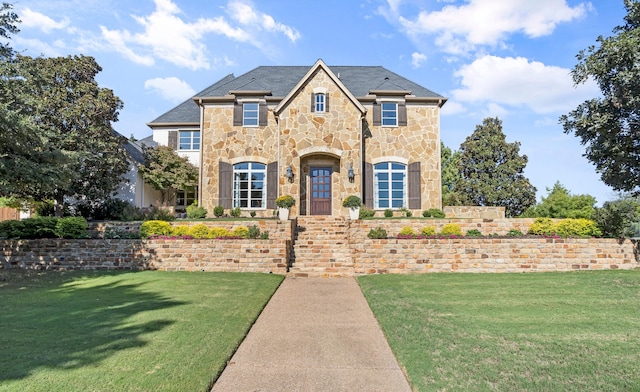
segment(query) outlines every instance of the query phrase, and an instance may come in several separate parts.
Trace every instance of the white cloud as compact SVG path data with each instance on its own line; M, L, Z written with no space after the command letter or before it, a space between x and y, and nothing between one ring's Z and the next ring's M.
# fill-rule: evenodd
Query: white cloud
M582 17L591 9L591 3L581 3L573 7L568 6L565 0L468 0L462 5L445 5L440 11L421 11L415 18L399 16L398 20L407 34L413 38L417 38L422 35L436 35L435 43L446 53L461 54L474 50L478 46L502 46L507 37L512 34L521 33L531 38L550 35L558 24ZM397 10L397 4L390 3L391 8Z
M455 74L460 80L463 87L452 91L452 96L459 101L473 103L492 103L511 106L525 106L537 113L549 113L562 112L574 109L578 104L585 100L600 95L596 83L590 82L575 88L568 69L555 66L550 66L521 57L514 58L510 57L504 58L493 56L484 56L458 70Z
M23 38L18 34L14 39L16 47L27 48L27 51L22 53L30 56L35 57L42 55L49 57L57 57L63 55L63 51L59 50L64 48L64 44L60 40L56 40L53 45L34 38L29 39Z
M412 53L412 64L414 68L420 68L427 59L427 56L422 53L417 52L413 52L415 53Z
M103 39L109 43L113 49L136 63L151 65L158 58L179 66L194 70L210 68L209 51L204 41L206 34L213 33L234 41L251 44L262 50L267 50L263 31L260 35L257 30L283 34L294 43L301 35L294 29L275 21L271 16L256 12L251 4L245 1L230 0L227 6L228 11L232 19L242 26L235 26L222 16L210 18L200 18L193 22L186 21L179 7L170 0L155 0L156 9L148 16L131 16L144 30L138 33L131 33L126 30L110 30L105 27L101 27Z
M195 94L195 90L187 83L175 77L169 77L167 78L156 78L145 81L144 88L152 90L157 93L165 99L175 103L181 102Z
M448 100L442 107L441 114L443 116L450 116L459 114L464 113L467 111L465 107L461 104L458 102L452 100Z
M69 20L65 18L64 20L56 21L49 17L39 12L33 11L29 8L25 8L21 10L20 9L19 14L21 22L20 27L33 28L37 28L46 33L50 32L57 29L63 29L69 25Z

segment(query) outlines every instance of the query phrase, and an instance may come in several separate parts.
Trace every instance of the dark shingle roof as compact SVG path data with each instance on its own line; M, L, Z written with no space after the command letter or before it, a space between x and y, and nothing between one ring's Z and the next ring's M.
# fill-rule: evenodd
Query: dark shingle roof
M311 68L310 66L260 66L236 78L231 74L196 94L195 97L215 97L227 95L231 90L270 90L273 97L284 97L292 90ZM332 71L355 97L364 97L372 90L407 90L417 97L434 98L444 98L444 97L381 66L328 66ZM199 110L197 104L190 98L150 123L180 123L199 122Z

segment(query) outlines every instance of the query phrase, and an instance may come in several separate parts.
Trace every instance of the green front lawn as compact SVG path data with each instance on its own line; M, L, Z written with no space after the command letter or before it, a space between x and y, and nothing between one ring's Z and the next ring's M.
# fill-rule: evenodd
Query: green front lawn
M0 391L207 391L224 368L226 363L282 280L282 276L277 275L242 273L185 273L148 271L123 273L105 272L40 272L0 271Z
M640 391L640 271L603 272L509 274L436 274L407 276L393 275L360 277L359 282L392 348L415 390L426 391Z

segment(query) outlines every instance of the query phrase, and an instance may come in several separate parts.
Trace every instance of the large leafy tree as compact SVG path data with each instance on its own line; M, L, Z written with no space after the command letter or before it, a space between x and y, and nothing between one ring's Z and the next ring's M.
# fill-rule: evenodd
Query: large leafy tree
M526 209L535 204L535 197L536 189L523 174L528 159L526 155L519 155L520 142L508 143L502 129L502 121L497 118L486 118L481 125L477 125L475 131L461 144L459 161L461 178L455 184L453 190L463 197L466 203L479 206L504 206L508 217L518 216L523 213Z
M551 189L547 188L548 194L540 203L530 208L524 215L531 217L568 218L583 218L588 219L592 218L595 208L596 199L593 196L585 194L575 195L571 194L570 191L559 182L556 182Z
M460 151L453 151L442 142L441 143L441 172L442 194L442 201L445 206L462 204L462 201L459 195L455 192L453 190L456 183L460 178L459 166L460 156Z
M574 133L586 147L585 157L594 164L603 181L618 191L640 194L640 48L640 0L625 0L626 11L625 24L614 29L614 35L606 38L599 36L596 44L577 54L578 63L572 71L573 80L577 85L592 79L596 81L602 93L602 97L587 100L567 115L560 116L560 121L566 133Z
M192 189L197 185L198 177L198 169L189 162L188 158L179 156L171 147L165 146L159 146L155 147L143 147L145 162L143 165L139 165L139 170L145 182L150 184L161 193L161 204L166 205L174 200L176 190L188 190Z

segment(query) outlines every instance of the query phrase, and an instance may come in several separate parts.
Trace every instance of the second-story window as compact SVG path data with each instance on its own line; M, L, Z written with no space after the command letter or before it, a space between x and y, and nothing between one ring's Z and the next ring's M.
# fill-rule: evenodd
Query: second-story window
M324 112L326 111L325 104L325 94L315 94L315 112Z
M179 131L179 150L200 150L200 131Z
M243 126L248 127L257 127L259 124L259 106L257 102L255 103L243 103Z
M383 102L381 106L381 118L382 126L398 126L398 107L397 103L389 102Z

